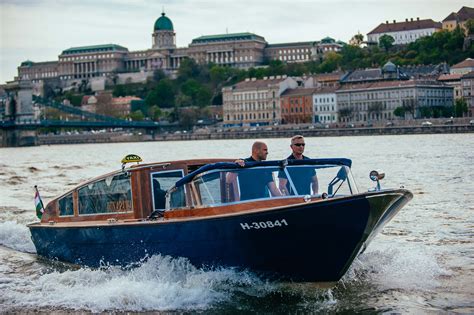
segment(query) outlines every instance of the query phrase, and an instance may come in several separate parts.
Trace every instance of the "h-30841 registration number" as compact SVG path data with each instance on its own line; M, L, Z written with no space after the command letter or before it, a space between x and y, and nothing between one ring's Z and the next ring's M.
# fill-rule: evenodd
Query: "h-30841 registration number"
M275 228L279 227L288 226L288 222L284 219L280 219L282 220L268 221L255 222L245 223L240 223L242 230L259 229Z

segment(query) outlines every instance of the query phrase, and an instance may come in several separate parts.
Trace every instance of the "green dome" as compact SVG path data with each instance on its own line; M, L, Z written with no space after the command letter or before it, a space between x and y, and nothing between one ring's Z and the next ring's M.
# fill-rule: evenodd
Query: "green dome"
M388 61L383 67L383 72L396 72L397 70L397 66L390 61Z
M172 21L167 17L166 17L164 12L163 12L161 17L157 19L154 25L154 30L157 31L163 30L172 31L174 30Z
M22 62L20 66L23 66L21 67L25 66L29 67L33 66L33 62L29 60L25 60L27 61Z

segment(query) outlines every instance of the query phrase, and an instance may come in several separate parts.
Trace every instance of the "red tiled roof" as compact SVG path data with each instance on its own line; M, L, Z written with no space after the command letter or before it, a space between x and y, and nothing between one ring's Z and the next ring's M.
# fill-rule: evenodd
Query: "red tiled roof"
M457 69L462 68L474 67L474 59L468 58L463 61L459 63L452 66L451 68Z
M344 73L340 72L336 73L329 73L319 74L313 75L313 77L316 81L320 82L333 81L337 81L342 77Z
M268 79L264 80L264 79L257 80L251 81L253 80L246 81L242 81L234 85L235 88L238 89L259 88L266 87L268 86L280 83L286 79L287 78L275 78L273 79Z
M462 76L462 74L455 73L457 74L443 74L438 77L438 81L444 81L459 80Z
M456 13L453 12L444 19L443 22L449 21L453 21L462 22L466 21L469 19L473 19L474 17L474 8L472 8L464 6Z
M456 19L457 14L454 12L453 12L447 16L442 22L457 20Z
M441 29L443 25L439 22L436 22L431 19L426 19L424 20L420 20L408 21L392 23L382 23L369 33L367 34L375 34L393 32L398 32L402 31L415 30L432 28L436 28Z

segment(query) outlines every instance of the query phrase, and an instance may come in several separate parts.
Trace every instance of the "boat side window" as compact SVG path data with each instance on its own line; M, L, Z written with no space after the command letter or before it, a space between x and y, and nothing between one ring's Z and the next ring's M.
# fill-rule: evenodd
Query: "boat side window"
M98 181L90 183L78 190L79 208L79 215L86 215L112 213L124 213L132 211L132 199L130 178L125 172L117 175L108 177Z
M169 171L164 171L151 174L151 178L153 195L153 204L154 210L162 210L166 208L166 193L179 179L183 177L183 170L171 170ZM174 204L180 204L182 208L185 204L185 194L183 189L180 193L174 194L175 201Z
M73 201L73 196L72 192L58 200L59 210L59 216L73 216L74 214Z
M281 172L279 168L271 167L256 167L258 168L238 169L227 171L222 170L210 172L196 178L194 182L201 198L202 205L216 205L241 201L261 199L274 197L271 188L274 192L278 189L281 178L279 175ZM286 181L286 175L283 171L283 177ZM276 197L281 194L275 194Z

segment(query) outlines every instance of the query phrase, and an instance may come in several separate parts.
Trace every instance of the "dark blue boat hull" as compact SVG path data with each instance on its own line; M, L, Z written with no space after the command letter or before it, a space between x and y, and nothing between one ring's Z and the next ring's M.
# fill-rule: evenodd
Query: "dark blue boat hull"
M249 269L296 281L329 282L338 281L345 273L354 259L380 229L407 202L413 197L407 190L392 190L383 192L370 193L320 202L309 202L288 207L209 218L202 218L179 222L165 221L147 221L136 223L117 223L80 227L72 227L41 224L29 225L35 246L39 255L72 263L96 267L103 263L125 266L156 254L188 258L195 266L229 266Z

